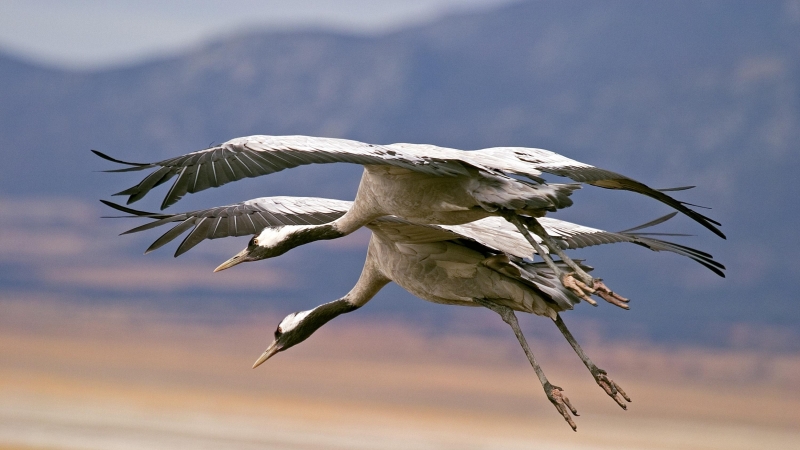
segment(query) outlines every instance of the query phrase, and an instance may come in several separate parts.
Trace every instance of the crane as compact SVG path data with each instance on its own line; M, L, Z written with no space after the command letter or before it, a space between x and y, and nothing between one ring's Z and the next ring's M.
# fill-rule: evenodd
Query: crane
M561 388L550 383L535 358L519 326L514 310L549 317L556 325L589 370L600 387L624 409L631 400L623 390L589 359L567 328L559 313L573 308L583 297L559 283L557 273L545 263L534 263L524 259L528 254L527 243L511 224L498 217L490 217L463 225L420 225L395 217L381 217L365 225L373 232L362 274L350 292L340 299L303 312L290 314L277 327L274 341L254 364L255 368L275 354L301 342L333 318L361 307L391 281L424 300L450 305L481 306L496 312L511 327L538 377L549 400L574 430L576 426L572 418L577 412ZM138 232L169 224L175 224L149 247L148 252L157 249L191 229L175 253L181 254L206 239L257 233L247 248L267 249L283 244L275 237L291 238L295 230L332 220L347 214L352 208L352 202L326 199L293 197L266 197L226 206L175 214L150 213L103 201L107 205L135 217L152 218L150 222L127 231L123 234ZM565 247L574 248L616 242L629 242L657 251L668 251L689 257L722 276L724 267L704 252L629 231L614 233L543 217L547 233L558 238ZM674 213L635 228L639 230L668 220ZM627 304L620 302L619 306L627 309Z
M155 169L136 185L114 195L128 195L128 204L143 198L151 189L177 176L162 202L162 209L174 204L187 193L194 193L244 178L260 176L307 164L343 162L364 165L364 170L355 200L350 210L333 222L311 226L295 232L290 240L283 240L283 251L320 239L334 239L348 234L382 216L393 215L418 224L459 225L490 216L500 216L513 224L567 288L587 299L592 292L613 304L625 303L626 299L613 292L600 280L590 276L568 257L546 232L539 219L547 212L571 206L570 194L580 185L572 184L548 184L541 178L542 172L570 178L575 181L605 188L633 191L661 201L694 220L721 237L726 237L717 227L719 223L691 209L691 205L625 176L576 161L546 150L520 147L498 147L472 151L465 151L424 144L399 144L379 145L343 139L302 136L276 136L256 135L233 139L217 146L153 163L126 162L93 150L95 154L107 160L129 166L110 173ZM572 271L568 272L558 267L548 254L554 252ZM530 182L513 177L526 177ZM545 251L540 242L550 249Z

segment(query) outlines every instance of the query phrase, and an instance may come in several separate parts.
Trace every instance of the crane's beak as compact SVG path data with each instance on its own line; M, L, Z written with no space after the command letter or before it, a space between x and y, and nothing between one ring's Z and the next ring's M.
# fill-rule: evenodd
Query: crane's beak
M253 366L253 369L257 368L257 367L265 362L271 357L278 352L279 348L277 345L277 341L273 341L267 349L256 361Z
M240 252L217 267L214 271L215 273L229 268L244 262L253 260L249 253L249 248L246 248Z

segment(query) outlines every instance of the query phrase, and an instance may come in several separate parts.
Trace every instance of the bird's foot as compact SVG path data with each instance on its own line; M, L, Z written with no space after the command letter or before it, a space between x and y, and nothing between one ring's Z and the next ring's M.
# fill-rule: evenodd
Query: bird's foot
M575 416L579 416L578 412L571 404L569 400L563 392L562 388L553 385L548 382L544 386L545 392L548 398L555 407L574 431L576 431L577 427L570 414L570 413Z
M630 398L621 387L607 376L607 372L599 368L595 370L592 370L592 374L598 384L622 409L627 410L627 403L632 401Z
M586 301L593 306L597 306L597 302L592 299L590 295L595 293L595 289L591 287L576 277L574 273L563 273L560 278L562 285L580 298Z
M595 278L593 281L593 285L594 293L613 305L620 307L624 309L630 309L629 304L628 306L629 299L623 297L610 290L603 282L602 279Z

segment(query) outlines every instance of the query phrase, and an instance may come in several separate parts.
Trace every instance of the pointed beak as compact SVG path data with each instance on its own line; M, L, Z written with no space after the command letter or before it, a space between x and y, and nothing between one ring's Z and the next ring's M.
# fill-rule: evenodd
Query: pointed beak
M271 357L278 352L279 349L277 345L277 341L273 341L267 349L256 361L253 366L253 369L257 368L257 367L265 362Z
M246 248L240 252L220 265L215 269L214 268L214 273L224 270L244 262L252 260L249 253L249 248Z

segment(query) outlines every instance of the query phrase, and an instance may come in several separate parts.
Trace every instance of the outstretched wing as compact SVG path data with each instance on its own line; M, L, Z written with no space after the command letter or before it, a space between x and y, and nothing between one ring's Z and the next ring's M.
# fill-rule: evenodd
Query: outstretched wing
M352 202L339 200L302 197L264 197L246 201L241 203L207 209L174 214L153 213L137 210L105 200L100 200L103 204L130 215L117 217L127 218L134 217L150 218L154 220L126 231L121 235L139 232L171 224L171 228L149 246L145 253L158 249L191 229L189 233L177 248L174 256L179 256L206 239L215 239L232 236L258 235L266 227L278 227L286 225L313 225L331 222L342 216L352 206ZM392 240L410 243L424 243L458 239L462 237L456 233L433 225L424 225L414 224L392 216L386 216L367 225L371 230L381 232L389 236Z
M176 257L184 253L205 239L214 239L233 236L255 235L265 228L287 225L311 225L327 223L338 219L350 208L352 202L328 199L300 197L266 197L249 200L241 203L176 214L158 214L136 210L107 201L101 200L106 205L131 215L123 217L143 217L155 219L153 221L121 233L126 234L138 232L169 224L177 223L152 244L145 253L158 249L190 229L191 231L181 243L175 253Z
M444 176L467 173L460 163L439 158L434 154L423 154L350 140L302 136L271 136L257 135L233 139L218 146L153 163L135 163L118 160L95 150L93 152L106 160L130 166L126 168L113 170L108 172L125 172L155 169L136 185L113 195L128 195L128 205L142 198L153 188L177 176L161 204L161 210L175 203L187 193L193 193L245 178L256 177L307 164L343 162L347 163L392 165L430 174Z
M712 255L689 247L631 232L610 232L550 218L544 217L537 219L551 237L560 242L563 248L574 249L598 245L625 242L637 244L654 251L668 251L690 258L711 270L723 278L725 266L712 259ZM499 217L490 217L461 225L442 225L442 227L487 246L517 257L524 258L530 257L535 251L512 224ZM640 229L666 221L677 213L670 214L635 229ZM532 236L546 248L538 236Z
M103 200L104 204L131 215L126 217L145 217L155 219L151 222L131 229L121 234L134 233L173 223L178 223L160 237L147 249L146 253L161 247L191 229L176 251L175 256L184 253L205 239L215 239L230 236L255 235L265 228L278 226L328 223L342 216L351 206L353 202L329 199L300 197L264 197L236 204L176 214L163 214L140 211ZM500 217L490 217L462 225L419 225L394 217L384 217L373 222L368 227L387 234L394 240L419 243L456 239L468 239L487 247L520 258L526 258L533 254L533 249L513 225ZM691 258L723 277L724 266L714 260L711 255L695 249L629 232L614 233L549 218L539 218L540 222L550 235L561 241L565 248L578 248L611 243L628 242L643 246L654 251L669 251ZM645 228L667 220L677 213L673 213L635 228Z
M233 139L218 146L153 163L135 163L118 160L93 149L99 157L131 167L109 171L122 172L155 169L138 184L114 195L128 195L128 205L142 198L152 189L178 175L161 204L161 210L175 203L187 193L194 193L244 178L259 176L306 164L342 162L361 164L376 164L393 165L421 172L442 176L468 173L461 163L491 170L526 176L539 182L542 171L604 188L633 191L651 197L668 205L688 216L721 237L726 237L717 227L719 223L689 208L689 204L679 201L660 191L620 174L595 167L543 149L516 147L499 147L466 152L427 144L406 144L376 145L341 139L301 136L268 136L258 135Z
M658 190L620 174L577 161L547 150L521 147L497 147L467 152L463 160L468 163L479 164L509 173L538 179L542 172L548 173L569 178L573 180L608 189L627 190L645 195L668 205L699 223L720 237L726 237L717 227L721 224L689 208L689 204L675 199L664 193L663 191L682 190L690 187Z
M366 225L371 231L380 233L387 236L391 241L412 244L419 244L455 240L463 238L464 237L455 232L448 230L437 225L427 225L414 223L392 216L384 216Z

